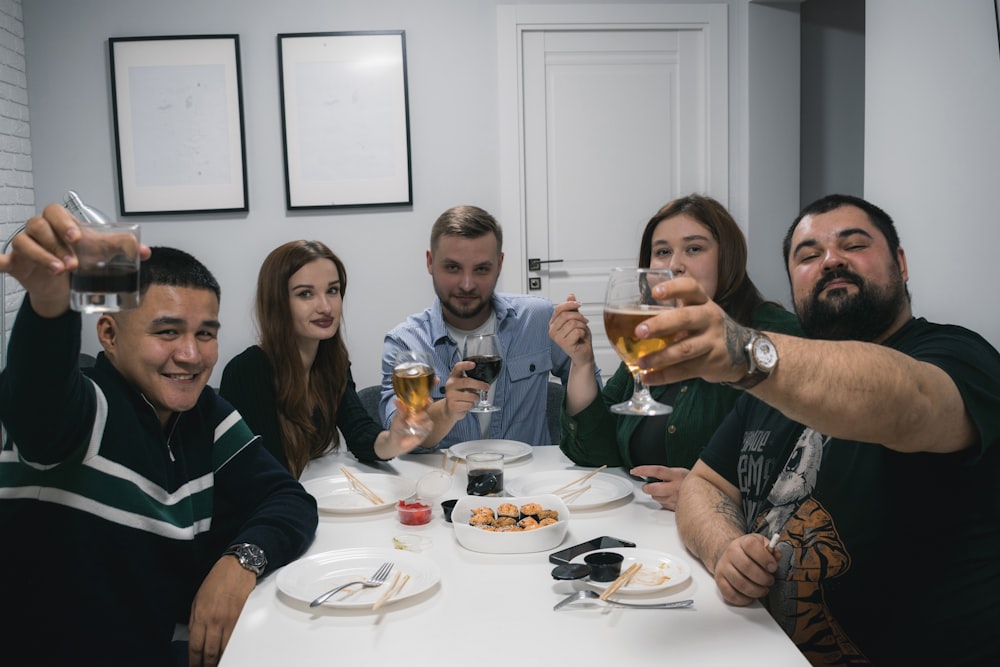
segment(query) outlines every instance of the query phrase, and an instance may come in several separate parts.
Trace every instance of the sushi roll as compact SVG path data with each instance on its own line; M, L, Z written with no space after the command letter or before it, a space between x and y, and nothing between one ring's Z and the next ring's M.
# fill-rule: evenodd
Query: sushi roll
M522 530L532 530L541 527L539 523L534 517L530 516L526 516L520 520L517 524Z
M496 513L498 519L503 517L512 518L515 522L520 519L520 513L516 505L509 503L503 503L498 506Z
M522 517L529 516L537 518L540 512L544 511L540 503L530 502L523 504L520 508L520 510Z
M473 514L469 521L469 525L482 527L485 526L493 526L495 521L491 511L490 514L481 513L477 514Z

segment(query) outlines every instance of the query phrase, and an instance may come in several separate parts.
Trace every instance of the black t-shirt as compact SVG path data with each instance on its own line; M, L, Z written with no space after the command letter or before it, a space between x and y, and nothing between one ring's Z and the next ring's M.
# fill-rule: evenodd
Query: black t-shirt
M796 423L749 395L741 398L701 456L707 464L741 490L748 531L780 535L776 551L781 556L777 580L764 604L814 664L971 665L1000 664L1000 391L1000 354L978 335L959 327L933 324L917 318L891 337L885 345L942 368L953 379L980 434L980 447L953 454L902 454L874 444L833 439ZM885 405L888 416L899 406Z

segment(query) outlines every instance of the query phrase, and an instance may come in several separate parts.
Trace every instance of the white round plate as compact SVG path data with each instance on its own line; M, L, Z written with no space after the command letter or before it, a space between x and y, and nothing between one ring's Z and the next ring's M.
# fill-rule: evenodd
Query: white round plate
M397 572L410 577L403 588L385 605L418 595L434 586L440 579L440 570L435 562L421 555L407 551L383 548L352 548L325 552L294 561L277 572L276 583L278 590L292 598L308 603L326 591L348 581L365 579L377 570L383 562L392 561L394 566L382 587L366 588L354 586L337 593L322 605L323 607L351 609L370 608L382 595L393 580Z
M449 448L450 455L455 458L463 460L471 453L484 452L497 452L503 454L505 463L510 463L524 458L532 454L532 447L528 444L517 441L498 439L484 439L457 443Z
M373 503L353 488L350 480L343 476L332 476L319 478L303 482L304 489L316 498L318 508L321 512L335 514L360 514L380 511L395 506L399 500L408 498L414 493L415 485L413 480L405 478L379 474L353 473L357 478L384 502L377 504Z
M682 583L690 579L690 567L683 561L667 553L639 548L626 548L617 547L595 550L622 554L624 558L622 565L623 573L636 561L641 562L643 566L630 582L618 590L618 592L636 594L656 592ZM612 582L595 582L586 577L583 581L589 585L602 590L608 587ZM587 554L583 554L571 560L571 563L583 563Z
M566 505L572 511L576 511L597 508L633 495L633 483L625 478L605 473L597 473L582 483L559 492L564 498L576 488L590 485L589 489L576 496L569 496ZM586 475L587 470L564 470L530 473L505 480L505 492L515 496L524 496L550 493Z

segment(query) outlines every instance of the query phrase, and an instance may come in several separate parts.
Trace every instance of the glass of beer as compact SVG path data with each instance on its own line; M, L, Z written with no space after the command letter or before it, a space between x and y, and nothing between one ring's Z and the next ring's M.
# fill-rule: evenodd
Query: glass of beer
M396 357L393 370L392 383L395 394L407 411L405 432L411 435L420 436L428 435L428 431L414 424L411 417L425 411L431 400L431 394L435 381L435 372L430 351L419 350L400 350Z
M475 362L476 366L465 372L466 376L473 378L492 385L500 373L503 364L498 341L495 334L475 334L467 337L465 342L463 360ZM492 404L486 391L480 391L480 399L470 411L481 413L493 412L501 410L496 405Z
M604 312L605 330L612 345L633 375L634 383L633 395L628 401L614 405L610 408L613 413L645 416L670 414L673 407L654 401L648 389L641 381L643 372L638 365L640 358L667 347L673 341L661 338L638 339L635 335L635 328L643 321L675 305L675 301L657 301L652 294L652 286L673 278L672 271L664 269L627 268L614 268L611 273L607 289Z

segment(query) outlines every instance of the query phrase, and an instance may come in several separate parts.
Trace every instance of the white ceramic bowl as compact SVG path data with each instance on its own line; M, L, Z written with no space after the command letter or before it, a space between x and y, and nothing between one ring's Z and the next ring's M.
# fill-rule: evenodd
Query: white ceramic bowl
M492 497L466 496L459 498L453 511L452 520L457 540L465 548L474 551L488 553L526 553L550 550L560 545L566 537L570 518L570 514L565 504L558 496L546 494L542 495L515 497ZM523 505L531 502L538 503L544 509L557 510L558 518L556 523L528 531L506 532L492 532L468 524L472 509L483 506L491 507L494 511L502 504L510 503L519 508Z

